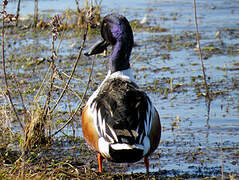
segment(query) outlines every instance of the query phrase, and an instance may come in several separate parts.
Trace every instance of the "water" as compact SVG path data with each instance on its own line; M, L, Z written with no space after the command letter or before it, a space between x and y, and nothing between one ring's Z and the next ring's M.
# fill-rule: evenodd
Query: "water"
M160 26L168 29L168 31L160 33L142 32L134 32L135 37L135 41L138 46L133 49L132 56L134 74L138 83L141 87L145 88L159 112L163 129L161 143L155 154L160 154L160 158L154 155L152 157L152 166L151 171L167 170L169 173L173 170L179 171L179 174L188 173L193 174L202 173L210 176L215 175L220 175L220 169L223 163L223 168L225 172L234 173L239 172L239 159L238 155L239 143L239 92L238 85L239 73L238 69L239 57L238 31L239 25L239 8L238 1L234 0L229 1L225 0L211 1L202 0L198 1L198 16L199 30L202 37L201 42L202 48L211 44L223 49L220 45L220 40L216 37L216 33L220 31L222 35L221 39L224 43L225 49L232 47L238 52L233 54L225 52L214 53L204 60L210 88L213 92L218 92L218 96L213 99L210 104L202 97L198 97L198 89L204 92L203 87L196 82L202 82L202 73L198 54L193 47L181 47L177 49L170 50L166 48L160 48L160 45L166 43L160 40L161 36L172 35L179 36L186 32L193 33L194 29L193 6L192 1L160 0L141 0L129 1L121 0L117 1L103 0L101 5L103 14L107 14L113 12L118 12L124 14L130 20L141 20L148 14L148 24L154 26ZM75 9L75 1L51 0L39 0L40 14L51 14L59 13L66 9ZM33 13L34 5L33 1L23 1L21 13L22 17ZM99 58L100 64L95 67L93 76L99 84L101 81L97 75L102 74L102 67L106 71L105 64L101 64L106 58ZM69 39L62 43L67 44L61 55L64 56L71 54L76 54L77 50L65 51L74 43L74 39ZM129 167L127 172L144 172L144 168L141 162ZM8 8L9 13L15 13L16 2L14 1L9 3ZM179 88L175 88L171 93L169 80L172 80L172 85L176 85L180 84ZM170 93L164 94L158 90L162 88L168 88ZM225 31L225 28L233 29L237 28L235 34ZM195 38L187 38L185 42L195 42ZM164 54L171 56L166 60L161 59ZM89 61L85 66L79 67L81 69L87 67L91 67ZM68 134L72 133L71 128L64 130ZM87 76L82 75L85 82L87 81ZM88 61L85 57L82 61L86 63ZM73 87L77 89L77 80ZM84 6L82 1L80 1L80 7ZM169 68L165 70L159 70L163 67ZM153 90L148 90L149 85ZM81 130L77 135L82 135ZM94 43L94 39L89 43ZM140 55L139 59L136 58Z

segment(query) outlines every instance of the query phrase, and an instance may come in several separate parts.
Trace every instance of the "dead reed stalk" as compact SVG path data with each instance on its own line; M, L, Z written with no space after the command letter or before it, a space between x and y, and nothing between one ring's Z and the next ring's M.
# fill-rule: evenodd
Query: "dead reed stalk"
M50 58L50 65L52 72L51 71L50 82L50 90L48 92L47 100L44 109L44 115L45 117L48 113L50 109L49 105L50 103L51 95L53 90L54 78L55 80L54 76L56 72L55 59L57 56L55 48L55 42L59 34L59 30L58 29L61 25L62 24L60 19L59 15L55 15L50 23L50 24L52 28L52 46L51 48L52 54Z
M30 123L28 124L25 130L25 142L24 146L26 150L28 150L37 145L44 144L46 144L49 140L46 136L46 130L47 120L52 118L52 113L50 113L50 102L51 102L54 83L56 70L55 61L55 60L57 56L55 49L55 42L59 34L59 29L62 25L60 17L57 15L55 15L50 23L50 24L52 28L52 45L51 49L52 53L51 57L49 59L50 65L49 69L51 69L51 73L49 82L50 86L48 91L47 94L47 98L45 102L44 108L41 108L40 105L36 104L36 107L32 110Z
M14 15L10 14L7 13L5 9L6 9L8 2L8 0L4 0L3 3L2 12L1 10L2 18L2 33L1 31L2 39L2 57L3 73L5 86L6 90L5 95L7 96L9 103L10 103L16 117L16 118L20 125L22 129L24 128L19 117L14 104L12 98L9 88L7 75L6 70L5 53L5 22L6 20L10 22L16 20L16 17Z
M200 59L201 65L201 67L203 74L204 87L206 92L205 96L209 99L210 99L209 87L208 86L206 78L205 67L203 62L202 53L201 47L200 44L200 37L198 27L197 19L197 15L196 0L193 0L194 17L195 28L196 34L196 39L199 52Z
M60 101L65 93L74 74L78 63L82 54L83 48L84 48L87 35L88 29L88 24L86 24L86 27L84 31L83 37L83 41L81 46L77 57L74 63L72 71L69 78L68 79L66 84L65 85L65 86L58 99L54 106L52 107L51 111L52 113L57 106ZM81 105L83 101L83 99L81 99L81 101L80 105L78 105L77 109L75 111L71 116L67 122L59 129L53 134L50 136L52 137L54 136L63 129L66 125L70 123L77 112L78 112ZM90 77L91 79L92 69L90 75L86 90L83 96L83 98L84 98L89 85Z
M34 20L33 25L35 29L37 27L38 17L38 8L39 10L38 5L38 0L34 0Z
M77 0L75 0L76 4L76 6L78 14L80 14L81 10L80 12L79 4L79 1Z
M16 76L14 74L13 78L15 83L17 87L17 91L20 97L21 102L23 109L23 113L25 117L24 119L26 119L24 120L28 119L28 112L26 107L24 101L22 94L20 85L19 81L18 81Z
M82 105L84 99L87 93L90 83L91 79L94 66L94 61L92 61L92 64L90 73L86 87L86 88L82 97L79 104L78 105L75 111L70 117L64 125L59 129L51 135L51 137L55 136L57 134L63 129L64 129L66 125L67 125L71 122L72 122L73 119L77 112L79 112L80 109Z
M84 45L85 43L88 30L88 24L83 35L83 41L77 57L74 63L70 76L67 81L63 90L60 95L55 104L51 109L50 113L52 113L55 109L64 95L67 89L74 74L78 63L80 59Z
M33 147L37 147L43 144L46 144L47 140L46 136L45 135L45 121L43 116L41 115L45 112L42 111L44 110L39 107L38 108L33 110L31 113L30 123L28 124L27 125L25 129L25 136L24 147L24 151L27 151L33 148Z
M91 8L86 14L86 26L83 35L83 41L81 46L76 60L75 60L71 74L67 81L63 90L54 106L52 108L50 112L52 113L59 103L65 93L74 74L78 63L80 59L85 43L88 31L88 27L89 28L91 23L94 18L92 17L94 16L93 11ZM80 103L78 105L75 111L64 125L53 134L50 136L52 137L56 135L59 132L68 124L72 121L73 118L79 110L83 102L84 97L85 98L89 85L93 69L94 63L92 63L92 66L91 71L85 91Z

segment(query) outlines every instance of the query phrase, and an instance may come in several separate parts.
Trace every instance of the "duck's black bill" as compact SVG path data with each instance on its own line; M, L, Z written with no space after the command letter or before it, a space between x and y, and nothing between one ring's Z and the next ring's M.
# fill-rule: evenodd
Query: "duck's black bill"
M89 56L102 53L103 51L107 49L107 46L109 46L109 43L105 42L107 41L102 40L100 41L99 41L92 46L92 47L88 52L84 53L84 55Z

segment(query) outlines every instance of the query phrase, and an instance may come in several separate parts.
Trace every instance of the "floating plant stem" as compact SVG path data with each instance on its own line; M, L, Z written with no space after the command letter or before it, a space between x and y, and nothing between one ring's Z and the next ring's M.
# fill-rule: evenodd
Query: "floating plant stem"
M193 0L194 15L194 19L196 34L196 39L198 47L200 59L202 71L203 73L204 86L206 91L206 95L205 96L210 99L210 98L209 90L207 82L206 77L205 69L202 56L202 52L200 44L200 39L198 27L197 18L196 2L196 0Z

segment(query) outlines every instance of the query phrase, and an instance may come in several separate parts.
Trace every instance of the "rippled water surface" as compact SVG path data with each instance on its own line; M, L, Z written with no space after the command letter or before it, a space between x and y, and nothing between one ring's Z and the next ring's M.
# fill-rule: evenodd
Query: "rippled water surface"
M115 1L103 0L101 4L102 16L112 12L118 12L124 14L130 21L146 19L146 26L159 26L167 29L167 32L134 31L136 45L133 50L131 58L133 73L140 87L146 90L159 112L163 129L161 143L151 159L151 171L157 172L165 170L172 173L182 174L186 173L193 174L202 174L207 176L220 175L222 165L225 172L232 173L239 173L239 64L239 4L237 0L222 0L214 1L198 0L197 6L199 30L201 34L201 43L206 71L207 79L210 89L214 94L212 101L208 102L201 95L204 91L200 61L196 48L193 11L193 1L184 0L180 1L174 0L133 0L129 1L121 0ZM67 9L75 9L75 0L39 0L39 14L51 14L59 13ZM63 40L59 54L62 59L66 59L71 55L77 54L77 39ZM94 68L93 78L96 84L100 83L107 70L107 59L99 57ZM22 4L22 17L33 14L34 2L24 0ZM92 59L83 57L77 71L82 73L85 68L90 68ZM129 166L127 172L144 172L144 163L140 162ZM30 43L37 45L41 44L50 47L50 38L43 39L31 40L22 43ZM16 2L12 1L8 5L9 12L15 13ZM76 79L73 83L74 88L79 89L84 93L84 88L76 86L80 83ZM95 41L95 37L88 40L86 49ZM88 79L88 73L80 77L86 83ZM65 129L65 133L72 134L71 127ZM37 56L42 56L42 52L38 52ZM89 95L94 89L92 85ZM65 69L58 64L62 71ZM77 134L82 135L80 129ZM80 3L81 8L85 5ZM72 102L73 109L75 104ZM25 72L26 70L18 70Z

